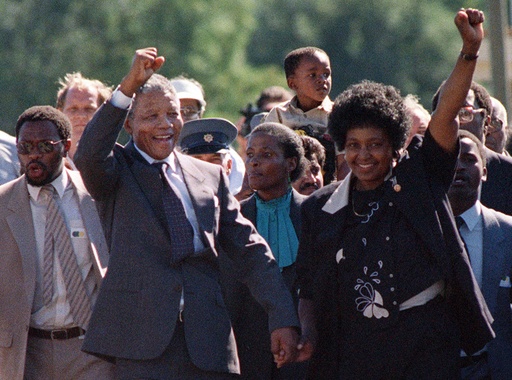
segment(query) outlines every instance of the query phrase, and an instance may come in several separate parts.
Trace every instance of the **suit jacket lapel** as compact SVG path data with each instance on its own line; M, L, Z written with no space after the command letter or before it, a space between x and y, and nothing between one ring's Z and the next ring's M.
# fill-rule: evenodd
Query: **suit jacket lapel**
M6 218L7 222L16 241L22 260L25 290L28 304L32 305L35 291L36 275L36 264L37 258L36 249L36 242L29 195L26 185L25 177L23 176L18 179L16 184L13 188L11 199L8 204L8 208L12 211L12 214Z
M163 206L162 195L162 183L159 176L157 168L151 166L140 154L134 147L133 141L130 141L126 146L126 151L129 152L133 159L129 164L130 170L133 174L134 179L151 206L153 211L163 227L167 230L169 227Z
M301 231L301 217L300 213L301 207L301 201L300 201L303 196L293 189L292 192L292 197L290 205L290 218L291 220L297 235L300 239Z
M499 253L503 252L501 245L504 239L503 233L496 218L484 207L482 207L483 231L483 248L482 291L492 313L496 306L495 301L497 298L497 292L499 288L499 284L501 279L499 269L502 265L504 258Z
M301 217L300 213L301 207L301 203L303 196L293 189L292 194L290 205L290 218L294 227L297 237L300 237L301 231ZM256 226L257 211L256 200L254 193L252 196L245 201L241 207L242 207L244 217L252 222Z
M205 178L198 167L194 165L191 158L175 152L178 163L181 167L185 183L193 205L203 243L205 243L204 231L212 232L214 227L215 215L216 208L218 208L218 199L211 188L204 185Z
M241 206L242 212L244 217L252 222L254 226L256 226L257 210L256 202L256 198L255 194L253 194L247 199L248 200L243 202Z

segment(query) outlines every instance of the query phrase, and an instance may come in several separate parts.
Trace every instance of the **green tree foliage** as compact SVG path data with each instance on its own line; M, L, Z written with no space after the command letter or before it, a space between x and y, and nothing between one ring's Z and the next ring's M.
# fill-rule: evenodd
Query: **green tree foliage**
M96 78L115 86L128 69L135 49L155 45L167 61L160 73L169 77L185 74L198 80L204 85L208 104L206 116L221 116L236 120L242 107L255 100L263 88L274 84L286 86L281 62L288 51L300 46L314 45L325 49L330 55L334 73L333 98L349 84L366 78L396 85L404 92L418 93L426 105L438 85L447 75L452 66L460 44L453 23L454 12L463 1L441 0L422 1L404 0L343 0L218 0L211 2L200 0L111 0L2 0L0 4L0 89L0 128L12 133L17 116L27 107L37 104L54 104L58 79L69 72L80 71L87 77ZM469 5L474 6L483 1L474 0Z
M330 57L333 70L333 98L349 85L365 78L397 86L404 93L417 93L426 107L430 108L430 99L441 82L448 76L457 56L460 45L460 39L453 22L454 13L461 6L452 1L380 0L346 0L342 2L334 0L264 0L265 5L259 8L257 32L253 35L249 57L250 62L256 65L266 62L281 62L286 54L293 49L301 46L314 45L326 50Z
M2 128L12 133L16 117L26 108L35 104L54 104L58 78L63 77L67 72L80 71L86 76L99 79L111 84L117 84L128 69L135 49L148 46L156 46L167 61L161 72L170 77L184 73L202 82L206 90L208 103L208 113L236 118L243 102L241 94L256 95L260 77L263 83L284 82L277 68L249 67L246 61L246 49L251 33L255 27L255 9L257 2L249 0L219 0L209 3L199 0L147 0L143 2L132 0L119 0L108 2L96 0L6 0L0 4L0 38L3 43L0 49L0 57L3 64L0 68L0 121Z

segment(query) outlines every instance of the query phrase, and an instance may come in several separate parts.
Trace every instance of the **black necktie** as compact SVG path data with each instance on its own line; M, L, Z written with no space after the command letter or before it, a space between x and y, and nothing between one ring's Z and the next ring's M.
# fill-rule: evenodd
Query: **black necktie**
M163 204L169 227L171 242L171 263L176 264L194 252L194 247L193 242L194 234L193 229L186 215L185 210L181 201L171 187L168 181L165 169L167 164L162 162L152 164L159 169L162 182L163 193Z

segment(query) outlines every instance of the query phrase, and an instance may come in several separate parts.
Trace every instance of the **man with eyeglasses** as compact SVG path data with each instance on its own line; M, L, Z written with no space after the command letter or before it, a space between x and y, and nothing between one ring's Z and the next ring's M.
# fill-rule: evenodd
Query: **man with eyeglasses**
M480 199L481 203L488 207L506 214L512 215L512 169L512 158L495 152L487 147L485 147L485 151L487 163L487 180L482 183ZM482 143L486 144L486 139L490 131L495 130L491 124L493 112L493 108L491 96L483 86L473 81L471 87L467 95L464 105L459 112L459 117L460 129L469 131L479 139ZM432 101L432 112L435 112L439 95L439 88Z
M176 90L177 96L180 101L180 112L184 123L193 120L197 120L202 118L205 111L206 103L204 96L204 90L202 86L197 80L183 76L178 76L171 79L171 83ZM241 190L245 172L245 163L236 150L230 146L228 151L232 161L232 169L229 174L229 188L233 195L238 194Z
M509 136L507 113L506 109L498 99L491 97L493 110L490 123L487 130L487 134L485 140L485 146L490 149L498 153L510 156L510 153L506 149Z
M81 351L83 340L108 260L108 252L99 217L94 202L87 192L78 172L64 169L64 161L70 148L70 121L64 114L50 106L37 106L28 109L20 116L16 125L17 151L24 175L0 187L0 239L2 246L0 261L0 378L12 380L49 379L114 379L113 365Z
M206 104L204 97L204 91L202 85L194 79L183 76L179 76L171 79L171 83L175 89L180 102L180 112L184 123L185 122L202 118L205 110Z

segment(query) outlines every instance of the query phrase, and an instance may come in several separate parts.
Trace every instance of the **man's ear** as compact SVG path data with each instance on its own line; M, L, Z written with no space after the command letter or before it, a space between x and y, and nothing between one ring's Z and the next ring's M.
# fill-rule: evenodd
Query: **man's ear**
M294 80L294 76L292 75L287 78L287 84L289 88L295 91L296 90L296 86Z
M66 157L71 147L71 139L67 139L63 142L64 148L63 155L61 156Z
M481 178L481 182L483 182L487 180L487 169L484 165L483 169L483 173Z
M289 172L290 173L296 169L297 168L298 162L297 157L290 157L286 159L287 161L288 168Z
M491 122L491 116L489 115L487 115L485 119L484 125L484 129L483 133L484 137L488 134L488 129Z
M231 158L227 160L226 168L226 172L228 176L231 172L233 163L233 161Z

